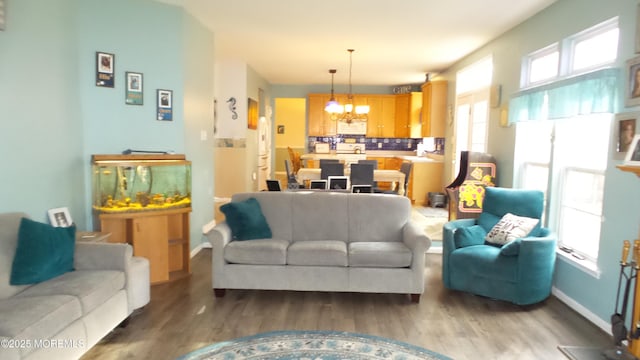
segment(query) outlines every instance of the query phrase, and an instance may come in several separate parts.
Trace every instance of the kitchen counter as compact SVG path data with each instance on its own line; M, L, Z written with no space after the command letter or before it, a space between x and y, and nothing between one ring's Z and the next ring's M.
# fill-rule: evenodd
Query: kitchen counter
M349 158L359 158L364 159L368 157L393 158L396 158L413 162L443 162L445 156L436 154L427 154L427 156L416 156L415 151L394 151L374 150L359 154L345 153L336 153L336 151L331 151L328 153L308 153L301 155L301 159L304 160L334 159L336 158L340 159Z

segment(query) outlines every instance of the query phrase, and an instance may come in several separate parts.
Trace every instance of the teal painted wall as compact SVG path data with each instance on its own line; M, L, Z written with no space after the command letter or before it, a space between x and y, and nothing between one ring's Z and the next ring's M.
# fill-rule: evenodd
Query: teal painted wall
M456 72L462 68L489 55L493 55L494 65L493 83L502 86L503 106L508 106L508 100L519 88L521 59L525 55L615 16L619 16L620 34L619 56L616 65L624 70L626 60L635 57L634 43L637 1L625 0L560 0L554 4L470 55L439 76L449 81L449 103L453 105ZM612 124L611 140L604 198L604 209L605 219L602 228L598 265L601 275L597 278L577 268L562 258L558 260L554 282L555 289L600 319L594 319L601 325L608 323L614 308L622 240L638 237L640 210L640 180L633 175L621 171L616 168L621 162L615 154L615 124ZM492 109L489 130L489 150L498 160L500 186L513 186L515 134L515 126L504 128L499 126L500 109ZM639 109L624 109L624 98L619 101L621 111L636 111ZM624 84L620 83L620 94L624 95ZM452 136L452 129L448 129L447 136ZM451 159L452 153L447 153L447 160Z
M2 169L0 173L0 212L21 211L39 221L47 221L46 211L51 208L65 206L69 207L73 220L83 227L86 223L85 213L86 201L84 192L85 182L83 165L88 160L83 153L84 122L81 117L80 90L78 86L78 64L74 23L75 1L54 1L23 0L11 2L7 9L6 30L0 32L0 151L3 155Z
M213 87L213 34L179 8L147 0L113 0L105 7L104 2L95 0L59 0L51 1L24 0L13 2L7 13L6 30L0 33L0 85L1 151L9 155L0 179L0 211L23 211L38 220L45 221L47 208L67 206L79 229L92 228L90 161L91 154L117 154L126 149L151 150L169 150L185 154L194 161L192 172L194 182L208 181L208 186L199 188L192 215L192 236L201 232L202 225L213 218L213 198L204 194L213 192L213 154L210 141L200 141L200 131L208 128L211 134ZM115 53L115 88L95 87L95 51ZM126 105L124 101L125 70L144 73L144 106ZM174 117L170 123L155 120L157 88L173 90ZM200 243L200 237L192 237L192 248Z

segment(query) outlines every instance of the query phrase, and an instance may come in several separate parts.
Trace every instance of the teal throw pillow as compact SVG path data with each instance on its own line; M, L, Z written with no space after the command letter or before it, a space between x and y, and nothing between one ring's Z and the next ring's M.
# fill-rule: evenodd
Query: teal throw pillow
M15 256L13 260L10 281L10 285L21 285L32 284L44 281L74 270L75 234L76 230L75 225L68 227L54 227L50 225L34 221L26 218L22 218L18 233L18 239Z
M486 232L482 226L478 225L472 225L474 226L465 227L457 229L454 234L454 243L456 248L459 248L476 245L480 245L484 244L484 239L486 235Z
M246 240L272 238L272 232L263 214L258 201L254 198L250 198L244 201L233 202L223 205L219 208L225 215L227 224L229 225L234 240Z

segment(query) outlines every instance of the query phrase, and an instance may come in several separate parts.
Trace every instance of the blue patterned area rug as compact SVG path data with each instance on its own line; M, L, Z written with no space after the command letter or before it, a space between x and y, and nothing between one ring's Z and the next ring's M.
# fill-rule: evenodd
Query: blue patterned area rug
M326 331L276 331L240 338L211 345L182 356L177 360L258 360L341 360L345 359L354 360L386 359L397 360L416 360L420 359L435 360L452 360L447 357L414 345L375 336L344 332Z

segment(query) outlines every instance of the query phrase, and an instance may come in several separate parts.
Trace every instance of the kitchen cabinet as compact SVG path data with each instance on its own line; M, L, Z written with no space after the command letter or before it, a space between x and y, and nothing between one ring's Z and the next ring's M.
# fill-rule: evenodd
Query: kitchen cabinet
M336 121L332 120L327 112L324 110L327 103L330 99L330 94L309 94L308 99L308 136L332 136L336 135Z
M418 92L410 92L410 93L395 95L396 100L395 105L396 114L395 119L395 128L394 137L399 138L418 138L422 137L421 131L422 127L421 125L422 93Z
M446 109L447 103L447 81L430 81L422 85L422 102L421 133L422 137L434 137L445 138L445 132L447 113Z
M396 102L393 95L367 95L367 103L370 107L370 112L368 118L367 129L366 136L374 138L395 137L395 131Z
M396 135L396 95L378 94L360 94L354 96L354 105L369 105L370 111L368 115L366 136L374 138L387 138L400 137ZM308 136L335 136L337 133L336 121L331 119L329 115L324 109L326 104L330 98L330 94L308 94ZM347 95L336 95L335 98L341 104L345 104L347 100ZM405 108L408 114L410 112L409 108ZM415 121L419 126L419 121Z

